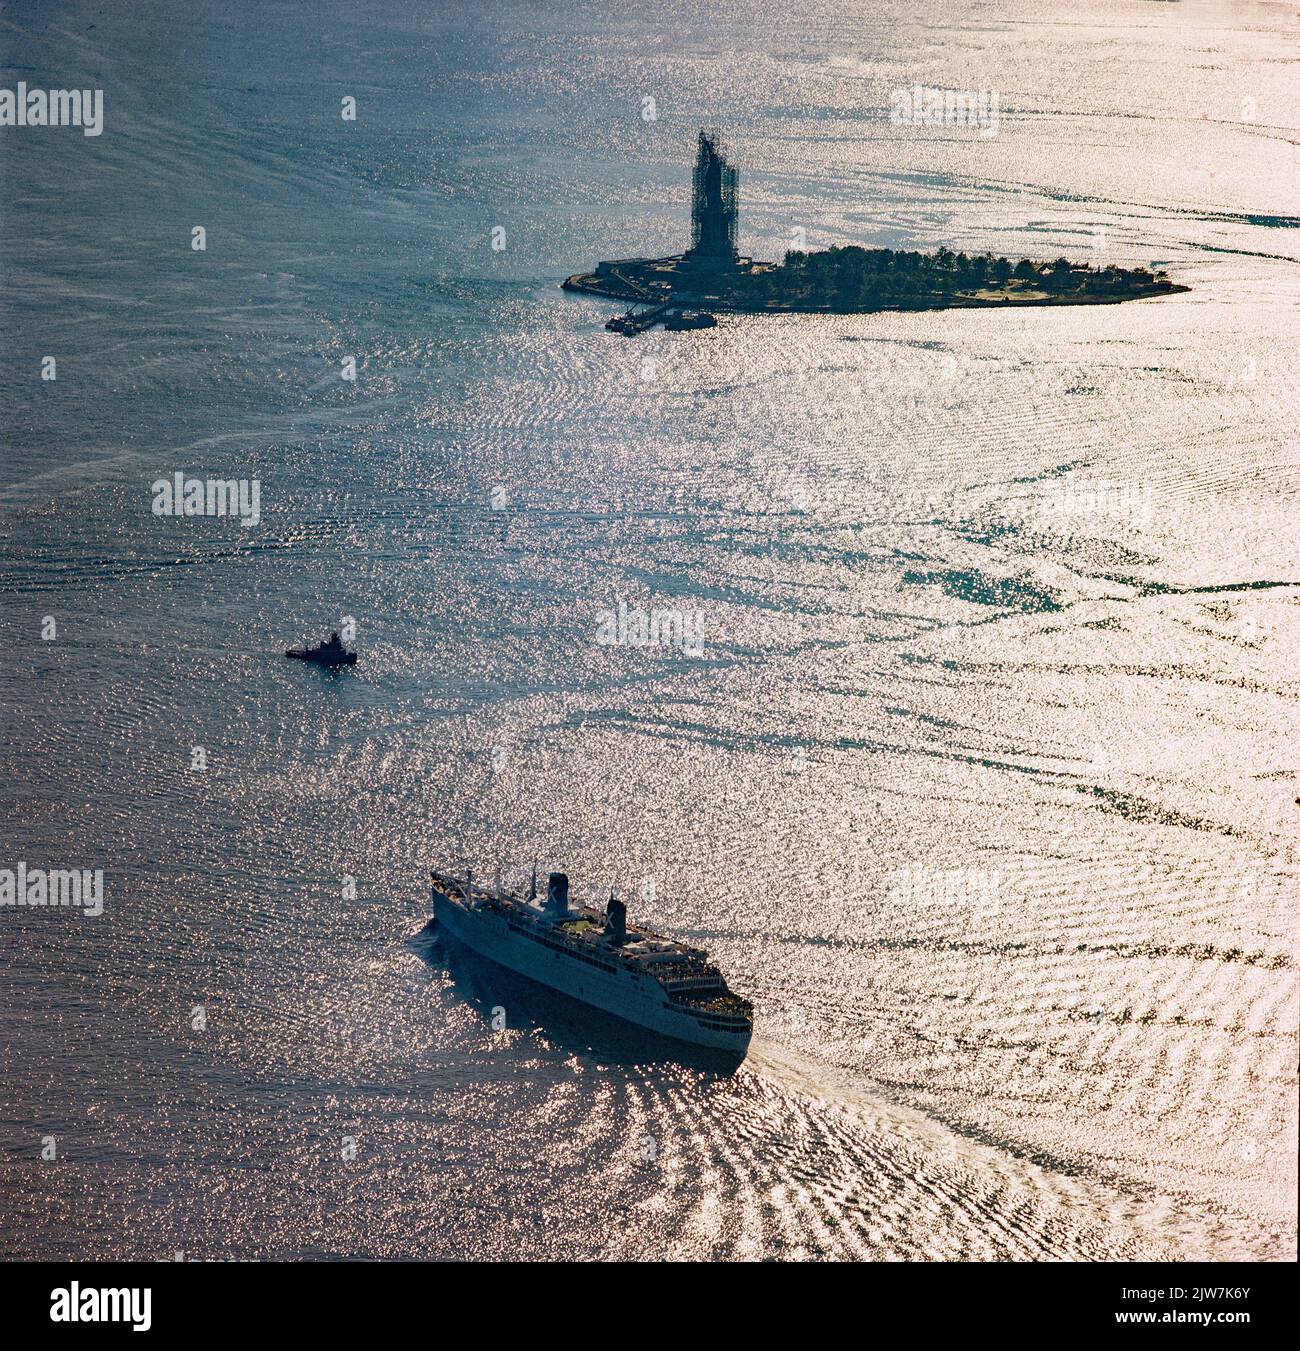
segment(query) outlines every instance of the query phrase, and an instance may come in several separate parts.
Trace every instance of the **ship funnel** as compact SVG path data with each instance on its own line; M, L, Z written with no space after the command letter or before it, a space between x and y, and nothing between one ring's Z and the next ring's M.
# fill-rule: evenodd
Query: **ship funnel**
M568 893L569 883L566 873L553 872L549 874L547 898L545 906L546 912L562 915L568 913Z
M609 941L614 944L620 944L626 941L626 905L615 897L612 891L607 906L604 930Z

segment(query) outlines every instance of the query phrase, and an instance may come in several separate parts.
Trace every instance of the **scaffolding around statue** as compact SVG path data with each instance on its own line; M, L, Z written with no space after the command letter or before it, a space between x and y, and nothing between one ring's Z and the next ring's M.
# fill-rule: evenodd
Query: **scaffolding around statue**
M737 261L738 171L732 163L718 133L702 130L699 134L697 158L693 176L692 239L686 259L695 264L719 268L735 266Z

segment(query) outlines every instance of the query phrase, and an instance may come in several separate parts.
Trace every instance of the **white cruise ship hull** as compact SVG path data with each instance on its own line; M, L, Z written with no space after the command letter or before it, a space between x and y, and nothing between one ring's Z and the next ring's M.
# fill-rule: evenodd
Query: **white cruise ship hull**
M745 1056L751 1034L710 1025L707 1013L693 1013L670 1002L660 983L651 976L624 971L607 972L512 931L504 917L496 913L469 912L434 888L433 907L437 922L471 950L521 975L631 1023L678 1041Z

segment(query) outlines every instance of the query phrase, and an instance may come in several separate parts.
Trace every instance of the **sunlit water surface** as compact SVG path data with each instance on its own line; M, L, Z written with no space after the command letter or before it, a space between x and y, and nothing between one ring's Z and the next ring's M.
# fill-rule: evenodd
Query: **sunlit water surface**
M1296 418L1295 13L1288 5L914 4L381 6L330 3L198 16L177 8L8 5L0 31L4 85L103 87L105 134L11 128L0 145L0 373L6 428L0 501L4 863L105 869L105 914L0 912L0 1250L5 1256L587 1256L961 1258L1294 1257L1295 1249ZM796 238L1166 265L1189 294L1117 307L750 319L629 342L602 331L614 306L561 294L557 281L598 259L681 247L692 137L702 123L723 127L741 163L744 251L775 258ZM431 863L521 879L534 856L596 899L616 884L642 920L707 947L758 1012L752 1055L730 1079L660 1062L424 931ZM262 524L152 516L149 483L175 472L261 480ZM891 126L890 91L914 84L1000 91L999 131ZM704 612L703 653L598 644L597 612L619 603ZM334 678L278 654L352 615L363 661Z

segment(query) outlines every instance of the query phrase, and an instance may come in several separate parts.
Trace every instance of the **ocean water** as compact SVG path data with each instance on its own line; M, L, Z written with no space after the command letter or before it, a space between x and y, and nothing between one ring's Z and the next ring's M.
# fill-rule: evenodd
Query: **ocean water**
M321 4L6 6L0 17L0 86L102 88L105 129L0 128L0 743L4 866L103 868L104 914L0 908L0 1255L74 1257L1284 1258L1296 1256L1296 502L1296 11L1286 4L944 4ZM719 126L741 165L741 247L757 258L844 242L1163 265L1189 293L1128 306L723 320L715 331L621 339L602 330L614 307L557 289L598 259L677 250L687 232L689 164L699 126ZM640 1045L476 961L426 928L430 865L522 880L535 858L597 901L616 885L637 918L706 946L757 1010L751 1057L731 1077L644 1057ZM261 522L154 516L150 484L175 473L259 481ZM998 93L994 128L893 125L890 96L914 85ZM620 605L703 615L701 650L599 643L599 615ZM351 617L362 662L335 678L279 655Z

